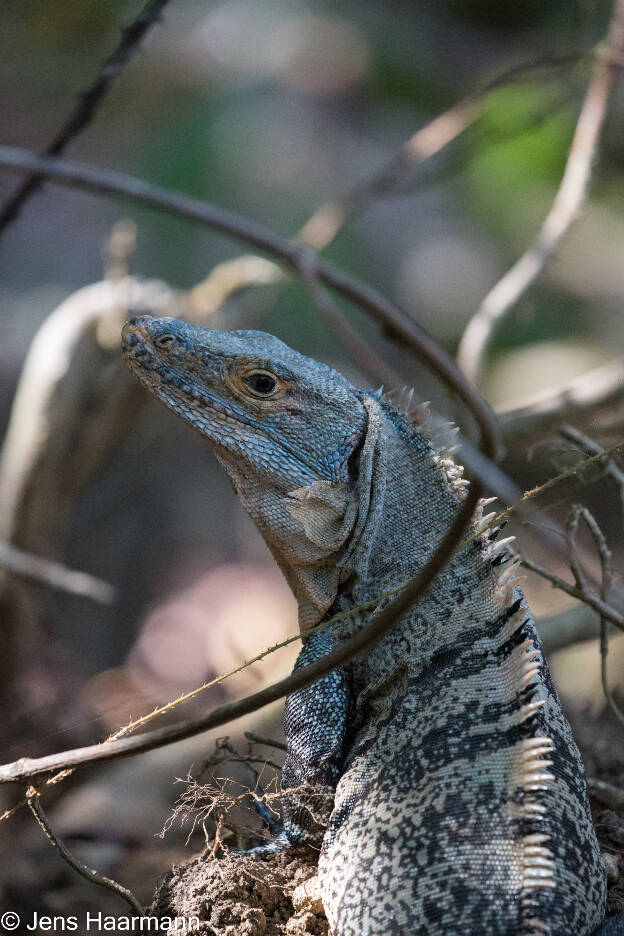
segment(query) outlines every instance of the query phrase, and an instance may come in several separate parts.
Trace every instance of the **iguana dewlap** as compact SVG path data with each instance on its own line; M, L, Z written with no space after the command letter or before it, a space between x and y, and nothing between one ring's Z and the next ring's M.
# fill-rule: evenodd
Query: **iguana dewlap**
M319 871L324 905L334 936L437 935L588 936L604 918L606 880L590 815L582 763L544 661L534 623L514 579L514 568L493 533L485 533L461 549L395 630L354 661L286 700L286 729L289 748L282 785L320 791L316 802L300 793L286 798L281 844L321 844ZM424 565L461 506L462 472L386 399L356 388L333 370L292 350L270 335L253 331L212 331L171 319L134 318L123 329L123 350L130 368L150 392L206 436L295 593L304 630L345 609L368 602L408 581ZM372 610L352 616L305 641L298 666L319 657L356 628L364 627Z

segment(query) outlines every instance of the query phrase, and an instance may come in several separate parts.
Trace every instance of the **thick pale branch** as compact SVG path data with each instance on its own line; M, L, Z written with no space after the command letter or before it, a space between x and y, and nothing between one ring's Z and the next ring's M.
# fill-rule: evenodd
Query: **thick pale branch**
M607 363L577 377L567 384L549 389L520 400L513 401L497 411L502 430L505 437L511 440L521 436L535 435L566 419L582 416L599 408L611 405L624 397L624 357L617 357Z
M0 566L18 575L33 579L51 587L93 600L100 603L109 604L115 600L116 590L113 586L96 577L84 572L70 569L59 563L21 550L6 541L0 540Z

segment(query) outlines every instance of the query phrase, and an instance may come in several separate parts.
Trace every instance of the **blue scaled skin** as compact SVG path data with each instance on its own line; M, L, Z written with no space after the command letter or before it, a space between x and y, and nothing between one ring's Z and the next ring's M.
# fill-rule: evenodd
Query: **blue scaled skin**
M341 775L349 725L352 719L351 693L347 676L343 668L337 668L314 683L287 697L285 706L284 723L287 746L287 754L282 772L282 826L268 843L244 852L259 857L287 849L311 848L320 850L333 805L334 790ZM295 663L294 672L322 658L334 649L334 640L325 630L307 637Z

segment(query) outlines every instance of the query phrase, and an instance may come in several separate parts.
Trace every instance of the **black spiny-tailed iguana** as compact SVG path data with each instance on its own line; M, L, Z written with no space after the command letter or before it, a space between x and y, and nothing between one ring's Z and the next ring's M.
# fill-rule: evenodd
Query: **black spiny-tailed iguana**
M490 530L461 549L398 626L365 654L286 700L287 757L282 782L284 790L305 785L336 792L329 820L311 816L300 796L285 799L283 831L273 847L320 845L319 873L323 901L334 936L437 935L581 936L620 931L617 922L604 923L605 875L589 811L583 765L553 686L531 615L514 580L515 566ZM275 337L256 331L213 331L173 319L132 318L123 329L123 352L132 371L152 394L206 436L295 593L304 632L330 616L399 587L422 569L460 508L464 481L452 459L437 451L407 417L379 395L357 389L335 371L288 348ZM306 665L368 621L361 612L306 640L297 665Z

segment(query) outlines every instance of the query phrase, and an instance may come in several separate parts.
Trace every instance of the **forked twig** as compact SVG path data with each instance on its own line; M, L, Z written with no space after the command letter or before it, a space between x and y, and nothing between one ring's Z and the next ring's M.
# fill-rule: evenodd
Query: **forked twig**
M573 426L565 424L560 429L560 433L563 437L579 446L587 455L592 456L600 455L602 450L600 445L584 433ZM623 515L624 513L624 470L618 467L612 453L604 456L604 462L606 473L610 476L617 486L619 493Z

